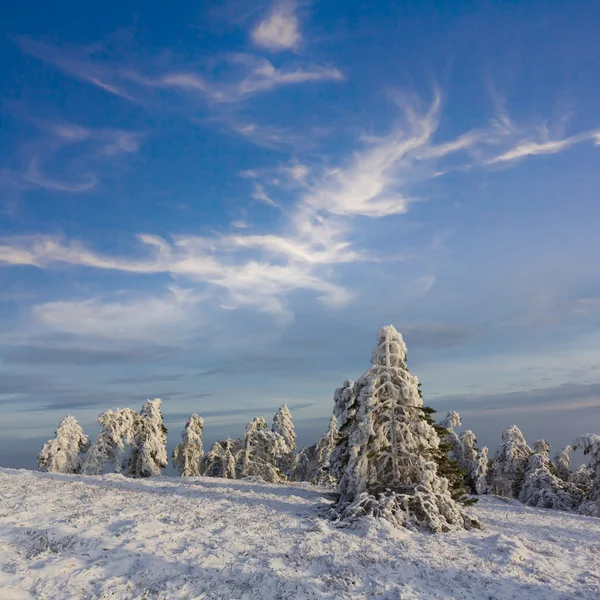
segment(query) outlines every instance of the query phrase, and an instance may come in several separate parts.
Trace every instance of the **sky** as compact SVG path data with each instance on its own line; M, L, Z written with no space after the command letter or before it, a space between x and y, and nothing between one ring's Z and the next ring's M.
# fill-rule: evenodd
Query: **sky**
M204 416L206 445L224 436L238 437L252 416L270 417L284 401L291 407L301 445L314 443L331 417L334 391L346 379L356 380L368 367L377 329L391 322L406 338L410 370L421 380L425 402L442 414L454 408L493 454L504 428L517 423L530 443L543 436L557 449L582 433L600 431L600 145L599 4L595 1L321 1L117 2L4 3L0 17L0 465L31 468L41 446L65 415L73 414L91 437L97 432L96 416L113 407L139 408L147 398L161 397L172 448L190 412Z

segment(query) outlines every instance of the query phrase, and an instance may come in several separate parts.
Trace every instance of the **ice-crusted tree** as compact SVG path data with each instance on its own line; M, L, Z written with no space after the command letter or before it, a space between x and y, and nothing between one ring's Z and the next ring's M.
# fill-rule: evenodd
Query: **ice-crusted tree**
M130 408L125 409L109 410L101 414L97 419L100 426L100 431L88 452L83 468L86 473L98 474L106 464L114 465L114 472L121 472L123 462L129 447L133 442L139 415Z
M563 481L552 473L552 468L549 457L549 445L543 440L539 440L534 443L533 454L529 457L528 466L518 500L529 506L562 510L572 510L581 500L575 487Z
M522 433L517 426L513 425L505 430L502 434L503 442L496 452L490 483L491 493L511 498L518 498L525 479L525 475L527 471L532 450L527 444Z
M53 439L46 442L38 456L38 466L41 471L70 474L76 474L81 473L83 462L83 453L87 451L90 445L89 439L77 421L74 416L67 416L60 422Z
M346 380L341 387L336 389L334 393L334 405L333 412L337 422L338 429L337 442L335 447L332 452L330 459L330 474L338 480L348 464L350 456L349 438L354 420L357 405L354 387L354 381L350 380Z
M459 462L465 474L465 482L471 493L476 494L485 493L479 490L485 490L488 465L488 449L484 448L485 452L479 452L476 446L477 440L475 434L470 430L466 430L460 434L461 456Z
M401 336L392 325L382 328L377 335L377 345L373 352L370 369L354 384L356 411L347 424L347 462L338 485L339 498L332 510L333 517L350 519L369 514L385 518L396 525L412 528L424 528L436 532L462 529L480 525L476 520L467 515L463 506L452 498L447 479L439 475L436 457L439 453L440 437L424 411L417 378L408 371L406 364L406 347Z
M474 469L473 476L474 485L475 489L475 493L479 495L488 493L488 481L487 483L489 468L488 448L484 447L479 451Z
M186 477L198 476L202 474L200 468L202 458L204 454L202 441L203 425L203 418L196 414L192 414L189 418L182 433L182 442L175 447L172 454L172 458L173 466L177 469L181 476Z
M163 423L163 419L161 411L161 400L157 398L145 402L135 424L133 442L130 453L123 465L124 474L137 478L148 477L160 475L161 469L168 467L168 459L166 449L166 438L167 430Z
M462 468L463 451L462 444L458 434L454 431L454 427L460 427L462 424L460 416L458 412L453 410L448 412L446 416L440 424L446 430L445 437L446 442L450 445L450 450L449 454L451 458L459 462Z
M338 435L337 421L335 415L330 421L327 431L323 435L316 444L307 448L303 448L299 453L294 471L293 479L297 481L308 481L317 485L332 485L336 483L336 478L330 473L330 462L332 453L336 446Z
M584 500L579 509L580 513L590 516L600 517L600 435L588 433L576 439L574 446L575 449L582 448L585 455L590 455L589 465L586 471L589 478L588 489L585 495ZM584 481L585 475L581 472L581 479Z
M237 479L237 465L236 461L242 451L243 441L238 439L233 440L228 438L214 443L209 452L204 455L201 464L201 471L204 476L215 477L220 477L230 479Z
M568 481L571 474L571 467L570 454L572 450L571 446L567 445L560 451L556 453L552 462L557 476L564 481Z
M289 478L294 470L295 457L294 452L296 449L296 434L291 413L285 403L279 409L274 416L272 426L272 432L280 435L285 442L286 447L281 456L277 458L276 462L277 466L284 475Z
M256 417L247 425L243 441L243 446L240 453L239 470L242 477L256 476L268 482L281 482L286 480L286 476L281 471L277 465L280 459L288 449L288 444L281 434L269 430L264 418Z

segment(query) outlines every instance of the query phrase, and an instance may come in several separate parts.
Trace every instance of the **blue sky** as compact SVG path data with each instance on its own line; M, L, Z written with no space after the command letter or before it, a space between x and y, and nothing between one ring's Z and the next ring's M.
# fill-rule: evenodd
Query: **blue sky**
M0 462L7 466L32 466L39 447L64 415L72 413L92 435L99 412L120 406L140 407L145 398L160 396L173 445L190 411L206 416L206 441L240 433L251 416L272 414L283 401L291 406L302 443L313 443L331 415L333 390L347 378L356 379L368 366L376 330L391 322L406 336L411 370L421 379L426 402L441 412L457 408L482 442L495 450L502 428L517 422L531 442L542 436L556 446L600 425L600 203L599 37L600 9L597 2L291 2L140 3L125 0L96 6L73 2L14 4L2 7L0 38Z

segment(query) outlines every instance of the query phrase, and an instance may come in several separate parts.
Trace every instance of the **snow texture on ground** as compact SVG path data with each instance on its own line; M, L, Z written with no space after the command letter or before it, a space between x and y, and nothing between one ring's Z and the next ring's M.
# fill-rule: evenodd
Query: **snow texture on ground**
M254 481L205 478L130 480L119 475L73 476L0 469L0 596L1 600L105 598L119 599L321 599L446 599L509 600L600 599L600 520L562 512L529 508L514 501L485 496L473 510L485 525L485 530L436 535L411 533L371 518L346 529L318 516L331 501L325 490L301 484L273 485Z

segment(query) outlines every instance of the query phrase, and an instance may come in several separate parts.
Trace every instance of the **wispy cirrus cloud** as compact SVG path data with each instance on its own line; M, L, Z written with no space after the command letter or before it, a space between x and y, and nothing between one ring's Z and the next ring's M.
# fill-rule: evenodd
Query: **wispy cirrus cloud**
M519 146L523 133L505 117L492 120L489 127L469 131L453 139L437 141L436 133L441 115L441 94L436 90L430 106L424 112L408 101L401 106L403 117L386 136L363 138L364 147L334 167L293 161L288 165L277 165L271 172L263 169L243 172L252 188L248 195L268 205L274 205L270 189L284 186L290 201L283 208L277 230L253 233L232 225L236 231L208 236L176 235L169 239L149 234L138 235L143 254L112 256L97 252L80 242L44 236L10 238L0 241L0 263L52 268L60 264L133 273L140 275L163 274L182 280L185 286L184 296L167 293L157 304L156 322L169 322L169 314L176 314L182 297L191 311L206 302L228 309L249 308L273 315L282 322L290 321L289 297L296 291L309 291L325 305L342 306L354 297L353 291L335 280L335 265L380 260L356 245L352 237L359 220L389 217L406 213L414 199L410 193L413 182L436 177L441 169L448 171L466 165L485 168L493 159ZM34 308L34 317L45 326L68 332L83 331L98 335L139 312L152 313L144 307L147 298L137 298L128 304L122 300L93 298L89 301L47 303ZM433 276L425 275L417 279L422 295L436 283ZM78 140L87 136L86 131L71 127L63 132L64 137ZM564 149L577 140L590 139L592 133L568 137ZM458 166L444 162L455 156L460 158ZM77 317L77 325L71 328L69 321ZM123 329L134 337L135 330Z
M259 22L256 27L252 30L251 37L255 45L266 48L273 52L296 49L302 40L302 36L299 30L298 18L296 12L297 7L295 1L291 0L280 0L272 5L264 19Z
M9 174L4 184L19 188L40 188L45 190L72 193L85 193L95 188L106 163L117 160L122 154L134 154L139 150L144 136L143 133L117 129L97 129L85 127L65 120L53 119L42 119L25 115L25 120L32 124L37 132L37 139L23 144L12 157L13 166L5 171ZM74 147L79 152L75 155L66 153Z
M54 45L19 36L16 40L22 51L58 68L67 74L87 82L105 91L137 104L148 105L148 91L173 91L202 98L212 104L240 102L253 95L272 91L280 87L320 81L341 81L345 78L339 70L331 66L308 63L296 60L288 66L277 67L266 58L244 53L229 53L216 57L205 66L204 72L175 64L159 67L150 63L146 65L146 71L141 71L139 67L127 63L127 56L109 60L104 57L104 46L100 44L87 47L63 49ZM219 77L214 77L210 69L219 66Z

